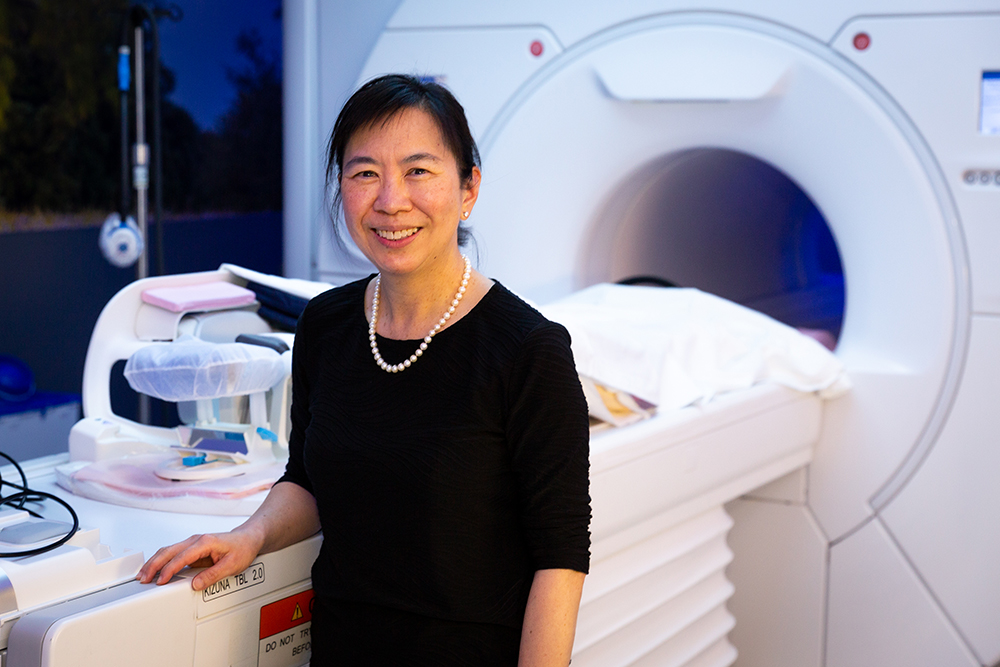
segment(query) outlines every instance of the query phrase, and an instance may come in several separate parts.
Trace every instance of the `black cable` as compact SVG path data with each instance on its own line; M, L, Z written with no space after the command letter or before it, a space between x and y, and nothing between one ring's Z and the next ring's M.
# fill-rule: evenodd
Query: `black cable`
M30 509L24 508L24 502L40 502L47 499L55 501L64 507L69 513L73 521L72 527L66 534L54 542L41 547L13 552L0 552L0 558L7 558L24 557L38 555L55 549L69 541L79 529L79 518L75 511L68 503L57 496L43 491L30 489L27 485L27 478L21 466L12 457L0 451L0 456L9 461L19 473L22 484L17 484L0 478L0 489L5 485L19 490L17 492L5 497L0 492L0 507L15 504L17 508L25 511L35 518L42 518L40 514Z
M25 489L27 488L27 478L21 466L10 456L0 451L0 456L8 460L12 464L19 474L22 484L20 488ZM16 487L17 486L2 479L2 475L0 475L0 489L4 483L5 484ZM23 509L24 500L23 499L17 509ZM2 493L0 493L0 505L6 504L2 502Z
M42 547L14 552L0 552L0 558L8 558L32 556L41 554L56 549L69 541L79 529L79 520L77 515L71 506L66 502L57 496L42 491L32 490L23 495L40 496L44 499L48 499L53 500L62 505L70 514L73 520L73 525L67 533L56 541ZM32 511L31 515L36 515ZM13 494L16 496L21 494Z

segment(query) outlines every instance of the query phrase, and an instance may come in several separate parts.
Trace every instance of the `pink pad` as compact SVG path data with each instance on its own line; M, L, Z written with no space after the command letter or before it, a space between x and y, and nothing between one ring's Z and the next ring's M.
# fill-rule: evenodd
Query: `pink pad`
M94 462L70 475L75 482L96 484L131 496L147 498L168 498L191 496L207 499L239 499L269 489L284 472L284 463L278 462L269 465L253 467L248 466L250 472L232 477L207 480L176 482L162 479L155 474L155 469L165 461L177 459L177 454L164 454L136 455L131 457Z
M141 297L144 302L173 312L215 310L252 304L256 299L255 292L228 282L218 281L185 286L153 288L143 291Z

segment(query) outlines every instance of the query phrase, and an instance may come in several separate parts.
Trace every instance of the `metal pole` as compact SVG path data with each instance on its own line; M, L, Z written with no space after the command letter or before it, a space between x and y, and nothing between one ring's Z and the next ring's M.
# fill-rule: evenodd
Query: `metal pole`
M135 84L136 106L136 141L134 153L133 184L137 192L137 224L143 239L148 239L147 228L148 180L149 150L145 140L144 61L143 29L141 23L134 28L135 42ZM148 396L139 394L139 422L145 424L150 424L151 404ZM148 278L147 242L137 262L137 279Z
M134 186L137 192L137 223L143 239L147 239L147 221L149 170L149 147L145 140L144 59L143 32L142 25L135 27L136 135L133 177ZM145 249L137 262L137 278L142 279L148 277L148 257Z

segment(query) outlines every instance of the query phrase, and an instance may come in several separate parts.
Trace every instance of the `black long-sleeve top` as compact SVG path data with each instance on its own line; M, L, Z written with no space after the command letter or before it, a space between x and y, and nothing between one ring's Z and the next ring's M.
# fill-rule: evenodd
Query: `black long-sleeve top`
M372 358L364 309L365 279L327 292L312 300L299 320L293 356L293 396L289 462L282 482L294 482L314 494L325 540L313 569L313 588L324 604L399 612L435 622L492 626L518 638L534 571L558 567L586 572L589 566L589 439L587 410L564 327L548 321L497 282L467 315L437 334L422 357L406 371L393 374L381 370ZM384 360L394 364L411 355L420 342L377 339Z

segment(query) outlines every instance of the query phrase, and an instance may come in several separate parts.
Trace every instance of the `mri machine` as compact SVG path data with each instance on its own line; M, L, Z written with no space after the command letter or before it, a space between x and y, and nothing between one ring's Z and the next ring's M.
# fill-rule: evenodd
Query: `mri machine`
M481 268L543 305L593 284L646 274L712 292L835 337L854 389L830 400L766 383L592 437L593 563L581 610L573 665L964 666L1000 664L1000 545L996 397L1000 396L1000 270L991 250L1000 240L995 218L1000 191L999 6L985 2L846 3L820 8L790 2L693 4L631 1L594 4L513 2L476 7L457 2L371 2L357 8L314 0L285 0L286 267L290 276L339 283L370 270L350 248L332 242L324 210L321 149L338 107L358 82L385 71L412 71L444 81L464 102L484 156L484 188L472 219ZM143 555L191 533L229 529L240 517L159 512L72 496L83 529L61 548L0 566L0 665L299 665L309 655L309 568L320 538L260 558L246 571L196 595L183 574L163 588L130 582ZM120 336L130 350L143 334L139 293L147 287L241 280L222 269L128 286L108 305L95 331L95 351ZM66 455L26 465L30 486L67 497L55 483ZM101 402L85 401L84 430L113 450L122 443L103 430ZM40 529L28 516L0 513L0 541Z
M484 157L484 185L472 219L481 269L541 304L595 283L651 274L758 307L828 303L844 308L831 327L854 387L848 395L826 402L762 388L593 439L594 569L585 591L574 664L655 664L861 667L868 665L1000 665L1000 448L1000 345L1000 225L1000 138L997 134L1000 6L995 0L897 0L804 3L787 0L624 0L620 2L371 2L355 7L315 0L285 0L286 270L293 276L340 283L370 270L354 251L331 240L324 205L322 147L337 110L358 82L391 70L417 73L446 83L464 104ZM814 207L833 235L843 274L843 292L800 282L797 297L779 267L805 258L802 207ZM683 487L689 471L717 474L712 492ZM737 471L740 446L769 452Z

